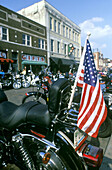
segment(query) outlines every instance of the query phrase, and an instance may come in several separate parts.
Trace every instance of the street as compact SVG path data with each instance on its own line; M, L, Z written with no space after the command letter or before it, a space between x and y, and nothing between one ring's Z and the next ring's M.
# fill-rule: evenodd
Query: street
M112 137L107 137L109 138L98 138L99 145L102 149L103 147L104 159L103 157L102 167L101 165L100 170L111 170L112 168ZM28 88L23 88L16 90L14 89L4 90L7 96L9 101L14 103L18 105L20 105L22 103L22 99L24 96L26 92L32 91L36 90L36 87L30 87Z

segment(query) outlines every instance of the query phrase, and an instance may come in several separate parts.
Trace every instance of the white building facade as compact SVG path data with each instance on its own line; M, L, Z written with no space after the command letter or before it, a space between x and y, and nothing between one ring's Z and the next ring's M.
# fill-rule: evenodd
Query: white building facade
M80 61L81 53L81 32L80 27L73 22L65 16L55 8L47 2L44 0L41 1L36 3L30 6L19 11L18 12L18 13L27 17L47 27L47 58L48 66L50 65L52 61L59 67L60 63L68 66L76 62L78 62ZM69 45L70 43L73 48L73 52L69 53L71 48L69 48Z

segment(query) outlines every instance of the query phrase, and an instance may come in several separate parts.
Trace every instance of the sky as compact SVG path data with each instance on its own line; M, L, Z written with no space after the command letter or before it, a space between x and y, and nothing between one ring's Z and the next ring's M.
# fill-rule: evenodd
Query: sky
M112 12L112 0L68 0L47 0L48 4L49 3L62 13L64 15L80 27L81 31L81 44L83 47L87 36L87 32L90 32L91 34L90 38L90 42L92 49L93 53L94 51L98 51L102 53L104 58L109 58L112 60ZM1 5L10 9L16 12L35 3L41 1L39 0L0 0L0 5Z

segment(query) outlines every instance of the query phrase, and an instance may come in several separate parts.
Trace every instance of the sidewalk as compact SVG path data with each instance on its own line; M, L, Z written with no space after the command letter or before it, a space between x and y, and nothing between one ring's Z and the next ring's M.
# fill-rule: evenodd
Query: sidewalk
M102 149L102 145L103 146L104 156L102 164L100 168L100 170L112 170L112 134L111 137L107 138L104 138L100 139L100 142L101 146L100 146ZM107 144L105 145L105 149L103 145L104 144L104 141L106 141Z

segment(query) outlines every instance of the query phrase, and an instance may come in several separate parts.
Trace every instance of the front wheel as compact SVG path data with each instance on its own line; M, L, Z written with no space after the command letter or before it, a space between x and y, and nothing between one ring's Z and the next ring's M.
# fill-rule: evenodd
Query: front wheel
M21 87L21 82L14 82L13 84L13 88L16 89L20 89Z
M25 89L26 88L30 87L30 82L26 81L23 81L22 85Z

